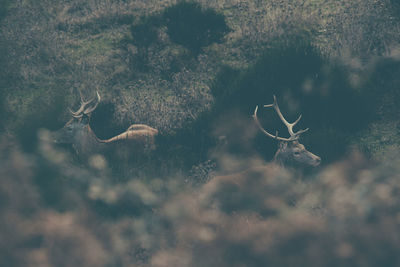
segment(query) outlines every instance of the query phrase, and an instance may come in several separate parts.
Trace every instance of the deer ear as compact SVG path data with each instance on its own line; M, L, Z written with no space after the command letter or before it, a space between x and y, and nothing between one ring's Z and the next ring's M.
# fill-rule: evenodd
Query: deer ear
M89 124L90 118L88 115L84 114L83 115L81 121L84 125L85 125Z
M285 149L287 147L288 143L284 141L280 141L282 142L279 142L278 147L280 149Z

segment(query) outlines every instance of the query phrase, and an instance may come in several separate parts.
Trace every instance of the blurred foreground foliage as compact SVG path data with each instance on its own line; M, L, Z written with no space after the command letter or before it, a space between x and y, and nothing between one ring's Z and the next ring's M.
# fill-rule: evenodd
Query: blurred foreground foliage
M40 151L34 155L23 153L12 140L3 139L0 146L1 177L0 196L1 201L0 218L1 227L0 264L10 266L133 266L293 266L300 264L308 266L396 266L400 263L398 252L400 245L398 238L400 219L399 199L400 185L398 151L390 155L391 160L370 164L358 151L341 161L324 167L301 179L294 174L256 157L241 159L231 154L219 154L221 163L218 171L213 171L209 180L195 182L209 167L204 164L193 170L197 175L184 176L178 172L169 175L137 177L127 181L116 181L110 174L107 161L101 155L93 155L88 166L78 166L67 160L69 156L49 143L46 132L41 132Z

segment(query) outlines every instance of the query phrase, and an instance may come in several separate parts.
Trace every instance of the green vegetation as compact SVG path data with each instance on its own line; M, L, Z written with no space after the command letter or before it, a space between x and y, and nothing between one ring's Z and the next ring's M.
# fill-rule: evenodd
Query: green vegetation
M22 1L0 0L0 222L0 266L217 266L289 266L303 262L307 266L398 266L399 181L400 115L400 34L399 5L393 0L363 0L175 1L106 0ZM71 117L68 108L75 110L79 107L79 90L87 100L99 92L102 100L90 119L91 127L102 140L117 135L135 123L147 124L159 130L156 151L145 154L114 147L84 159L70 146L55 146L51 141L51 132L61 128ZM322 165L316 169L296 171L279 169L268 163L276 152L277 143L258 132L251 117L255 106L272 103L275 94L283 113L293 122L302 113L298 128L311 128L300 140L308 149L322 158ZM286 129L270 109L259 108L260 122L270 131L286 136Z

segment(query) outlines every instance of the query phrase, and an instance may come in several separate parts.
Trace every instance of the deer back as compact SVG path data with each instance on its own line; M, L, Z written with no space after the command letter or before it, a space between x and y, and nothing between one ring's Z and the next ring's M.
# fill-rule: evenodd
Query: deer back
M71 111L72 117L70 121L61 129L53 133L54 142L72 145L78 154L85 154L96 153L105 147L109 147L113 144L121 144L128 149L132 148L134 153L139 152L136 150L144 150L146 151L155 149L155 138L158 134L158 130L144 124L133 124L124 132L111 138L105 140L99 139L89 125L91 113L97 108L101 98L97 91L97 98L93 98L87 101L84 100L81 93L81 107L75 112Z
M98 139L98 142L111 144L112 143L119 143L123 142L137 146L142 146L146 150L155 150L155 138L158 134L158 130L155 129L147 125L141 124L133 124L124 132L118 135L106 140L102 140Z

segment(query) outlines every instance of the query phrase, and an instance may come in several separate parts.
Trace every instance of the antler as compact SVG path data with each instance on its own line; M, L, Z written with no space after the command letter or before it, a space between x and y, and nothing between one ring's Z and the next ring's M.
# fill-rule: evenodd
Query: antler
M69 111L71 112L73 117L79 119L83 117L83 115L90 115L97 107L101 100L101 98L98 92L99 91L96 91L97 100L94 106L90 107L90 106L96 98L96 97L94 97L91 99L87 101L84 101L81 91L79 91L81 100L81 105L79 109L75 112L71 110Z
M263 128L258 120L257 116L258 106L256 106L253 116L254 120L255 121L257 125L263 133L272 138L282 141L294 141L298 140L301 134L309 130L309 128L301 130L297 132L293 132L293 128L300 120L302 116L300 115L296 121L292 123L289 123L284 117L281 112L277 103L277 101L275 95L273 96L274 100L273 104L265 105L263 106L266 107L273 107L277 113L282 122L284 123L287 128L290 135L290 137L288 138L279 137L278 134L278 130L274 136Z

